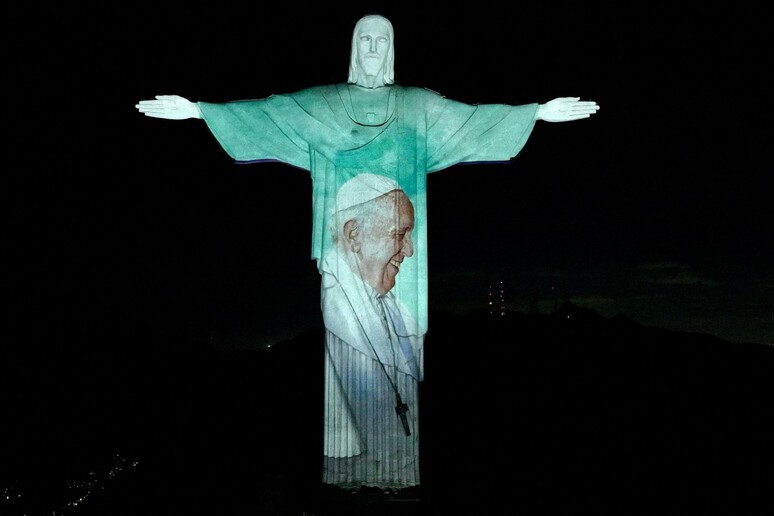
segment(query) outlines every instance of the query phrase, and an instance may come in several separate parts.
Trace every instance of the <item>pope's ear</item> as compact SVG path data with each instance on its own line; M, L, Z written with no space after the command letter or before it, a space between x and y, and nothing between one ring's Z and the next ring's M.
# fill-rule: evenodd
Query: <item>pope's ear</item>
M350 219L344 223L343 229L344 229L343 233L345 237L348 242L356 242L358 237L358 225L356 219Z

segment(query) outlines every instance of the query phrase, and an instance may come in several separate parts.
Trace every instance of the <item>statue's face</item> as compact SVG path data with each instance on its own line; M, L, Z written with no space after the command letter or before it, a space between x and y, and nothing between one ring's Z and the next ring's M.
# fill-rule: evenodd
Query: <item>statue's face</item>
M384 22L378 19L370 19L363 22L360 26L357 33L357 49L358 53L357 60L359 66L364 75L373 77L382 73L390 46L389 28Z
M414 208L408 197L402 192L395 192L383 198L373 201L381 204L379 212L372 220L365 224L359 236L360 249L359 256L359 271L362 279L380 293L385 294L395 286L396 277L404 259L413 255L414 250L412 238L412 231L414 227Z

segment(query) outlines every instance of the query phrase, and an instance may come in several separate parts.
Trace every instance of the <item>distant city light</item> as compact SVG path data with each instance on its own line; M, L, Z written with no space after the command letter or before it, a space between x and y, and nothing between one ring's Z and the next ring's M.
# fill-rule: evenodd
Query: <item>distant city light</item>
M488 293L489 301L488 300L489 310L490 314L494 314L496 310L501 316L505 316L505 301L504 292L503 281L499 281L498 303L496 309L494 300L495 294L492 285L489 285L489 289Z

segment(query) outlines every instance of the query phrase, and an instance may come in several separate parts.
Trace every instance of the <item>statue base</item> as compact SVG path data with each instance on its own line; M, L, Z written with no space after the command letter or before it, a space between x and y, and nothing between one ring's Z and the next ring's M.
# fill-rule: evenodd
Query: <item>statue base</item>
M418 516L427 512L421 494L421 490L419 486L392 491L387 491L373 487L364 487L357 489L344 489L325 484L321 487L311 504L308 511L301 513L305 516L362 516L366 514L370 516Z

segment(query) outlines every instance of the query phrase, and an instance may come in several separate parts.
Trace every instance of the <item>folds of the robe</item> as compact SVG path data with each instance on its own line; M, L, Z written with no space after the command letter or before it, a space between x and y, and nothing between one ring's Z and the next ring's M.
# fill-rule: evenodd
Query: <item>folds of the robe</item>
M384 371L378 361L359 352L330 332L326 332L325 382L326 386L325 427L325 448L328 454L324 459L323 482L343 487L375 486L382 488L402 488L418 485L420 481L419 458L418 385L417 379L385 364ZM387 374L394 383L409 409L406 415L412 435L407 436L400 420L395 411L395 394Z

